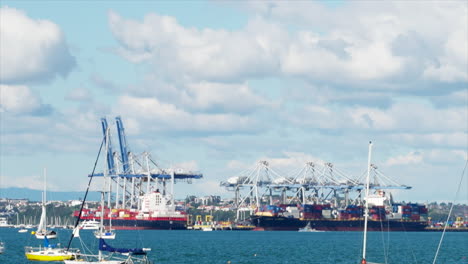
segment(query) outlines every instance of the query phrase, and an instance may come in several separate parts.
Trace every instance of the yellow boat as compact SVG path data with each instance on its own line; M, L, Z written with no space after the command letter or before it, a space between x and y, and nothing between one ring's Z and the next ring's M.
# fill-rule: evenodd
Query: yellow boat
M76 258L77 254L79 253L79 249L70 249L60 248L55 245L50 244L48 239L46 235L44 238L44 243L43 247L25 247L25 255L28 260L43 261L57 261L70 260Z
M74 259L76 255L76 253L74 252L59 248L43 248L45 247L37 248L27 247L26 250L25 254L27 259L29 260L42 261L60 261Z

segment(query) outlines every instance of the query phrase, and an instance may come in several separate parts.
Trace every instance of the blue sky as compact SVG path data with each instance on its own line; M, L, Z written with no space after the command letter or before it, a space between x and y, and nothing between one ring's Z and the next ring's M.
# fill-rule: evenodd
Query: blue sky
M42 188L42 168L47 167L49 189L70 191L85 188L101 139L100 118L106 116L111 123L116 116L122 116L130 149L137 154L147 151L163 166L201 171L205 178L192 184L178 184L176 196L216 194L228 197L233 195L220 187L219 183L253 166L260 160L268 160L272 169L286 175L312 160L319 165L328 161L351 177L359 177L366 169L368 140L374 141L373 161L384 174L403 184L414 186L412 191L395 191L396 200L451 200L467 157L468 147L468 25L468 7L465 1L435 2L298 1L291 3L280 1L102 1L97 2L79 1L1 1L0 22L0 182L2 187Z

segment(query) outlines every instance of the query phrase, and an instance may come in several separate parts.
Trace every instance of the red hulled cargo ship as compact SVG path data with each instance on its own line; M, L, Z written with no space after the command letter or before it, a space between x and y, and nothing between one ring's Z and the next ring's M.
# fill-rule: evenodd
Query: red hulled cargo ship
M176 210L175 206L167 205L167 200L160 192L152 192L141 196L141 209L114 209L104 208L104 225L109 226L111 224L112 228L121 230L126 229L132 230L141 229L162 229L167 230L186 229L187 225L187 214L183 211ZM101 215L101 209L100 207L96 209L83 209L80 219L86 221L100 219ZM79 211L75 211L73 216L78 217Z

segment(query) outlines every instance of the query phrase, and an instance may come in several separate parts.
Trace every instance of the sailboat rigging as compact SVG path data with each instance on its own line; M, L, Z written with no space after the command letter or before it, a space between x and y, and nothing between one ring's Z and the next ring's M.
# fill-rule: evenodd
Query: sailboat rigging
M101 194L101 212L99 230L95 231L94 234L96 238L103 239L115 239L116 235L114 231L113 233L111 220L112 216L112 212L110 210L109 212L109 226L107 230L104 226L104 219L105 209L104 207L105 191L102 191ZM110 185L109 174L107 166L105 166L104 173L104 184L103 189L109 188L109 194L110 192ZM106 164L110 163L109 162L109 157L108 153L109 147L109 140L108 140L110 137L109 132L109 128L107 128L106 131L106 143L105 150Z
M48 243L50 238L56 238L57 236L56 232L52 230L47 230L46 200L46 184L44 183L44 192L42 194L42 210L41 219L38 228L36 232L31 232L39 239L43 239L43 246L36 247L26 246L25 249L25 255L28 260L43 261L58 261L70 259L74 259L77 255L79 249L61 248L57 245ZM44 182L46 181L46 169L44 169Z
M43 261L59 261L71 259L75 258L80 251L77 249L70 249L60 248L54 244L50 244L46 235L44 241L43 247L25 247L25 255L28 260Z
M461 188L464 178L466 170L468 166L468 158L465 162L465 165L462 172L460 180L458 185L457 190L455 194L455 197L450 208L449 213L445 222L444 228L442 233L441 236L432 264L436 264L437 259L441 248L449 221L452 214L453 209Z
M100 221L99 230L95 231L94 234L96 238L109 239L115 239L116 234L115 233L111 228L111 219L109 219L109 228L106 230L103 219L104 219L104 212L105 214L104 205L104 192L101 192L101 216Z
M64 264L91 264L95 263L106 264L149 264L153 263L147 258L147 252L152 249L146 248L115 248L107 244L103 238L99 238L98 254L88 254L80 253L80 256L72 260L64 260ZM86 199L97 164L103 145L107 141L108 133L106 135L103 139L92 171L80 210L75 225L75 229L70 238L67 248L69 248L74 237L79 237L78 232L78 226L82 213ZM104 191L101 194L101 211L104 212ZM101 230L103 226L103 212L101 215Z

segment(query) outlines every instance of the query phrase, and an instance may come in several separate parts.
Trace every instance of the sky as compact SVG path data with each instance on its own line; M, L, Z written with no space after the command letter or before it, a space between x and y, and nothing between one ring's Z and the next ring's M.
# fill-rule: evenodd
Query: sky
M312 162L321 167L326 161L332 163L334 169L352 178L360 177L367 169L368 142L373 141L372 163L385 175L402 184L412 186L412 190L394 192L394 199L409 201L453 201L468 155L468 2L464 1L195 1L2 1L0 12L0 186L43 189L43 169L47 169L47 189L57 191L85 191L102 138L100 118L106 117L112 128L114 148L118 148L114 120L119 115L123 120L129 149L137 155L146 152L162 167L197 171L203 173L203 179L189 183L177 183L176 198L191 195L219 195L232 198L234 194L220 187L220 183L256 166L259 161L268 161L270 170L286 176ZM468 204L468 181L465 176L459 200Z

